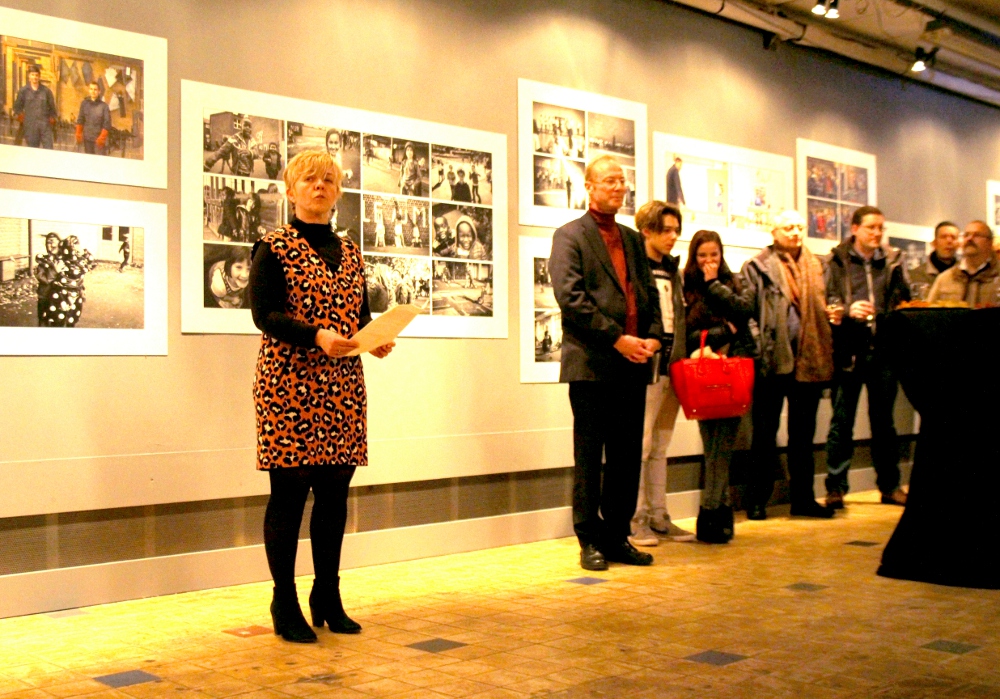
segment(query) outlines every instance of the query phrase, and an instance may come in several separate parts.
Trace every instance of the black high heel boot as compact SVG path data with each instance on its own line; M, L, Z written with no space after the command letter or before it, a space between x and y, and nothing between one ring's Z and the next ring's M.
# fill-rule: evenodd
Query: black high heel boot
M724 514L721 507L714 509L707 509L703 507L700 509L696 524L696 538L704 543L717 544L723 544L728 543L730 537L726 536L723 531L723 520Z
M325 621L329 626L331 632L343 634L359 634L363 627L345 614L339 588L340 579L338 575L328 582L315 581L310 595L309 602L313 625L318 628L322 628Z
M317 641L317 637L304 618L298 602L296 589L294 585L289 590L280 590L276 586L274 589L273 598L270 609L275 634L280 636L287 641L297 643L312 643Z

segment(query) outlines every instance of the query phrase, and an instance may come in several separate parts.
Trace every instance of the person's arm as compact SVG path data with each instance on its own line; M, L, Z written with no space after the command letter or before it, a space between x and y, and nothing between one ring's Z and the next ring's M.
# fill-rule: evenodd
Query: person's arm
M707 287L706 300L713 310L723 316L730 322L739 327L746 323L753 315L754 308L752 300L753 294L749 297L745 296L746 292L738 293L716 278L709 283Z
M549 268L554 294L562 313L563 320L578 330L611 347L622 337L624 330L619 324L600 311L586 290L583 276L582 253L578 244L566 230L558 229L554 234L549 264Z
M218 161L229 157L230 154L234 147L232 143L228 140L226 140L217 151L216 151L205 160L205 168L209 169L215 165Z
M257 243L253 256L248 285L248 295L251 313L255 324L260 330L283 342L301 347L310 348L317 346L316 338L319 328L295 319L286 311L287 289L283 267L268 243Z
M905 259L903 257L892 271L892 275L890 279L889 292L886 307L886 313L890 312L898 307L901 303L911 300L910 281Z

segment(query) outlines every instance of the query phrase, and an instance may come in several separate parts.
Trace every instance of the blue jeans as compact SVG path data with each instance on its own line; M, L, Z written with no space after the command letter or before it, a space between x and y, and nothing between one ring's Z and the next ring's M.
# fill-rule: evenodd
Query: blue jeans
M853 454L853 428L862 385L868 389L868 409L872 437L871 450L877 486L883 494L890 494L898 487L900 479L898 441L893 418L893 410L898 387L896 377L884 362L870 355L859 358L852 370L837 370L834 381L832 404L833 413L826 445L827 469L826 492L848 493L848 472Z

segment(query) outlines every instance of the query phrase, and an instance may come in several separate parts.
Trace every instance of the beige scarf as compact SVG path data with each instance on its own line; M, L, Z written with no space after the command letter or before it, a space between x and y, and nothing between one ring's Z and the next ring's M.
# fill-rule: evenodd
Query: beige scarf
M800 317L800 330L795 370L795 380L802 382L827 382L833 377L832 332L826 314L825 285L820 260L803 245L797 261L787 253L776 249L787 286L791 291L793 303L797 306Z

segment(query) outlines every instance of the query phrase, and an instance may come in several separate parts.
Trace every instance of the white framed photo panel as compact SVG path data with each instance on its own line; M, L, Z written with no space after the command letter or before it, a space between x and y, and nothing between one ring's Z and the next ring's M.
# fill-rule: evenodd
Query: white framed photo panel
M0 171L18 174L154 188L167 188L167 39L0 7L0 46L6 80L4 86L6 108L0 124ZM18 97L27 89L33 96L39 88L50 92L56 113L45 119L40 110L25 110ZM77 124L87 101L103 102L102 112L84 110L83 131L78 141ZM34 65L40 70L40 87L31 86L30 72ZM90 100L89 83L98 83L97 100ZM107 133L101 140L102 126Z
M826 253L850 235L850 221L856 208L867 205L877 206L877 176L875 155L806 139L796 139L797 170L797 207L807 222L807 234L805 242L814 253Z
M0 355L167 355L167 205L0 189Z
M561 312L555 300L548 268L548 262L551 252L551 237L519 236L520 370L521 383L559 383L561 341L562 337Z
M343 193L336 210L335 228L362 247L373 316L401 303L413 303L422 310L402 336L504 338L508 335L507 163L506 135L184 80L181 93L182 332L191 333L257 334L243 293L247 282L243 271L254 242L266 231L285 224L292 216L280 175L289 158L306 149L325 149L334 154L344 170Z
M628 192L618 218L621 224L633 226L635 207L648 199L648 145L646 105L609 96L523 79L518 80L518 161L519 221L520 225L556 228L582 215L587 210L587 196L584 186L584 173L587 163L601 155L612 155L622 166L626 177Z
M689 240L698 229L717 230L725 244L747 247L763 247L772 243L771 229L774 217L783 210L794 208L794 163L791 157L697 139L657 132L653 132L654 198L680 206L684 218L682 240Z

